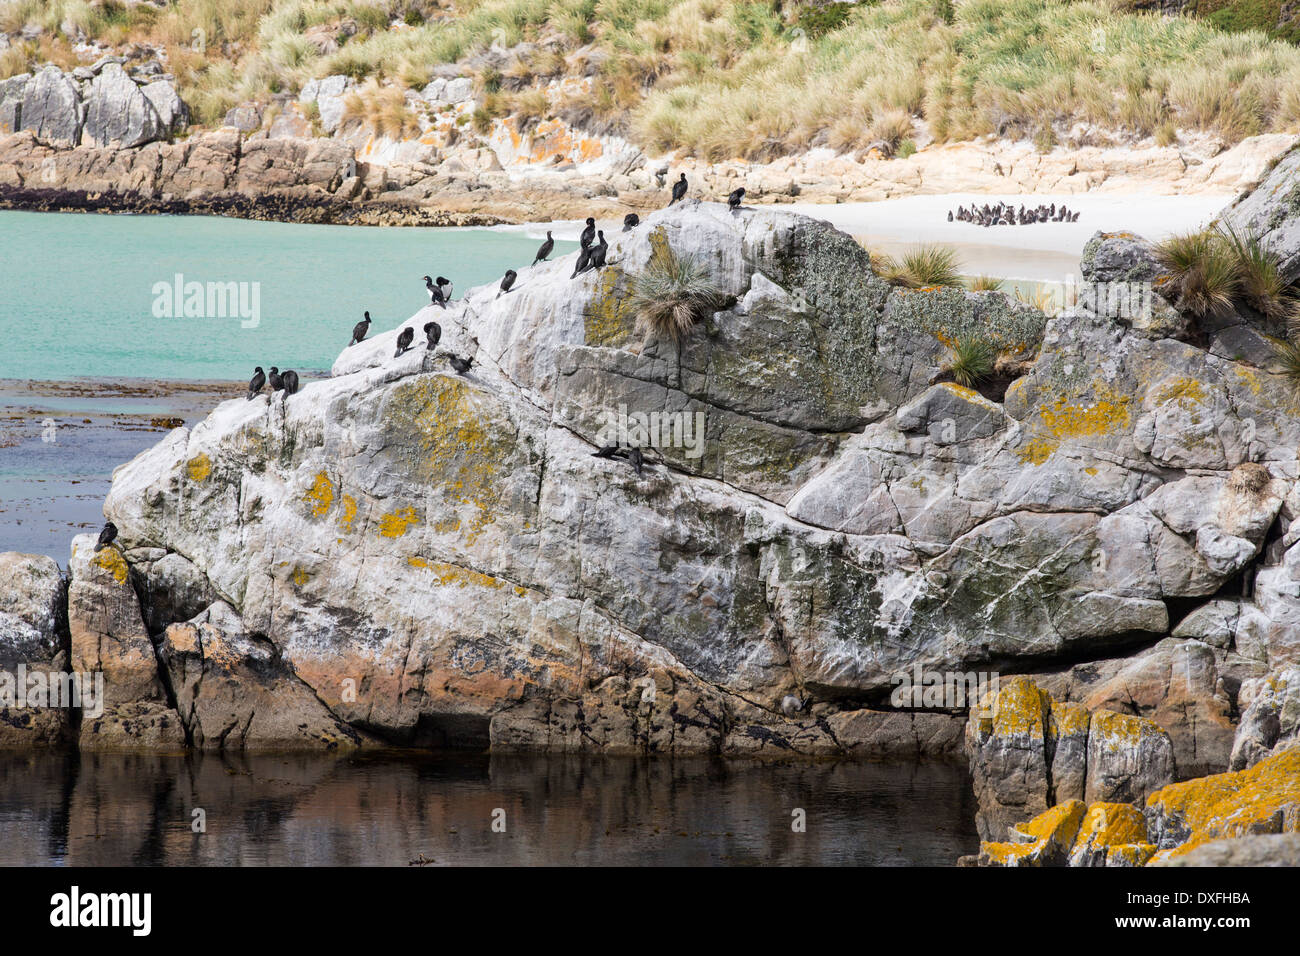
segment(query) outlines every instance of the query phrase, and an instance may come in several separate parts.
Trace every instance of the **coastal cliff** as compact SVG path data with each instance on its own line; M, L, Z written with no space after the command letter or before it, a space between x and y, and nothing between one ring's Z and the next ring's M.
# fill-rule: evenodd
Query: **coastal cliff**
M820 221L767 209L729 209L688 200L611 237L607 267L573 276L571 256L525 269L509 294L484 286L342 350L329 377L292 396L235 397L116 470L104 511L121 533L100 552L89 535L73 540L66 595L39 560L6 555L23 596L0 606L3 661L40 660L106 675L102 712L25 725L4 710L5 743L22 747L75 739L83 749L334 749L398 744L563 752L966 757L972 762L984 838L992 845L1037 812L1057 814L1029 834L1106 830L1087 805L1134 804L1187 777L1253 767L1294 743L1300 606L1297 388L1277 357L1278 323L1241 302L1208 318L1186 311L1150 247L1132 234L1097 235L1084 251L1083 272L1093 284L1150 282L1157 292L1149 310L1118 315L1094 298L1053 319L998 292L897 288L880 279L859 244ZM707 277L707 306L679 340L644 325L646 276L666 268ZM1265 222L1292 272L1294 152L1225 220ZM1003 690L976 708L894 695L900 673L1001 673ZM997 377L970 389L954 382L954 354L975 335L1000 353ZM395 354L397 334L436 320L443 330L438 347ZM593 454L611 443L646 447L644 464ZM451 368L451 356L474 358L466 374Z

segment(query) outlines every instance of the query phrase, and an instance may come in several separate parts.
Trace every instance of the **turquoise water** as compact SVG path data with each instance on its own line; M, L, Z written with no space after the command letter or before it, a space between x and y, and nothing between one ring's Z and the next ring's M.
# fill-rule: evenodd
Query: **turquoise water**
M329 369L365 310L371 311L375 332L393 328L427 303L422 275L445 275L454 282L456 298L472 286L499 280L506 269L530 265L540 240L525 235L481 229L394 228L289 224L208 217L84 215L0 211L0 317L6 334L0 354L0 379L61 380L77 377L246 380L256 365L290 367L307 372ZM256 282L261 316L256 327L244 328L239 317L155 317L156 283L172 286L179 272L186 282L243 283L249 306ZM555 257L571 251L577 243L556 242Z

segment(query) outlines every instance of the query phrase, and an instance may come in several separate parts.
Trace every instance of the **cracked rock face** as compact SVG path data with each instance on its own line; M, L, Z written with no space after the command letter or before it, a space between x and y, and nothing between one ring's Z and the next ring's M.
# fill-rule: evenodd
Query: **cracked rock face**
M73 650L117 646L150 706L176 700L191 739L239 741L253 706L236 706L240 683L299 688L307 729L275 725L266 738L343 746L368 740L561 750L878 754L955 751L962 718L941 712L885 713L899 671L1012 673L1068 660L1119 661L1183 627L1190 650L1124 675L1094 703L1124 712L1102 725L1077 701L1041 705L1038 739L998 757L1019 769L1019 821L1059 800L1129 800L1173 773L1176 748L1224 762L1238 680L1222 680L1227 653L1270 669L1295 660L1300 558L1288 540L1300 437L1292 392L1280 376L1084 309L1052 321L995 293L892 289L876 278L858 244L821 222L779 212L725 209L688 200L611 239L607 268L571 279L572 257L523 270L511 293L481 287L342 351L330 377L290 397L232 399L117 470L106 506L146 609L82 552L73 560L74 597L92 588L122 607L122 620L94 623L79 596ZM706 265L720 305L678 344L638 330L628 293L653 256L670 254ZM940 379L953 339L978 331L1029 363L1000 401ZM1188 661L1196 678L1195 729L1155 740L1127 719L1189 712L1167 685ZM438 349L394 355L397 332L436 319L445 329ZM621 439L650 446L642 472L592 451ZM199 676L229 701L208 714L184 694ZM173 644L166 681L143 665L149 640ZM202 601L229 608L187 625ZM450 369L450 355L475 356L468 375Z

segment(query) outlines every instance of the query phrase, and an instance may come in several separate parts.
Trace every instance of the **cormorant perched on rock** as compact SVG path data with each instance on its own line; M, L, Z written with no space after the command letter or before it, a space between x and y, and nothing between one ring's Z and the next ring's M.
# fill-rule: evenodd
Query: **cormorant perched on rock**
M277 367L271 366L268 377L268 381L270 385L272 396L275 391L279 390L283 387L282 376Z
M684 198L688 187L685 173L682 172L679 179L673 186L672 191L672 197L670 200L669 206Z
M500 290L497 297L510 291L517 277L516 270L508 269L505 274L500 285Z
M593 453L593 457L604 458L608 459L618 457L620 450L620 446L616 445L607 445L602 447L597 451Z
M630 231L638 226L640 222L638 214L634 213L630 213L624 217L623 224L623 231L625 232Z
M589 264L589 268L594 269L599 269L605 267L608 244L603 234L603 231L598 231L599 242L590 250Z
M729 208L734 211L739 209L745 195L746 191L744 187L739 187L731 192L727 200Z
M295 370L287 369L281 375L284 391L286 396L296 394L299 389L299 378Z
M349 346L359 343L366 337L371 321L368 311L364 312L364 321L357 323L354 327L353 334Z
M453 368L459 375L463 375L467 373L471 367L473 360L472 356L464 358L452 354L450 357L450 363Z
M626 459L639 476L643 473L644 463L644 455L642 449L637 446L624 447L617 445L605 445L592 454L592 457L611 459Z
M593 250L590 246L584 246L580 251L571 278L575 277L579 274L587 269L590 263Z
M405 327L399 334L396 341L396 347L395 358L399 356L409 349L413 340L414 335L414 331L413 327Z
M444 291L444 287L450 285L449 279L439 276L435 285L433 278L425 274L426 289L429 291L431 304L436 304L445 309L447 301L447 297Z
M249 382L247 398L250 402L257 394L259 394L267 381L262 367L258 366Z
M432 321L427 323L422 327L426 335L426 346L427 350L431 350L435 349L441 337L442 332L441 327L437 322Z
M545 261L551 253L554 247L554 242L551 231L549 229L546 234L547 238L538 250L532 265L536 265L540 261Z
M104 548L112 544L116 537L118 532L117 528L113 522L109 521L104 525L93 551L98 552Z
M638 476L642 475L643 469L643 454L640 447L636 446L632 446L627 453L628 460Z
M594 218L589 217L585 220L586 226L580 237L580 244L583 249L587 248L593 243L596 233L596 224Z

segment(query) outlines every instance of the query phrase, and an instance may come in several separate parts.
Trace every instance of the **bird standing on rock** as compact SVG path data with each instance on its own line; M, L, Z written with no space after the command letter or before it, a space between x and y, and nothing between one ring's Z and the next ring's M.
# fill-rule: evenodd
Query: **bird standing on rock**
M685 173L682 172L679 179L673 186L672 191L672 197L670 200L669 206L684 198L688 187Z
M396 341L396 347L395 358L401 355L410 348L414 335L414 331L413 327L405 327L399 334Z
M441 337L442 332L441 327L437 322L432 321L423 325L423 330L426 335L426 346L427 350L431 350L435 349Z
M118 532L117 528L113 522L109 521L105 525L100 534L93 551L98 552L104 548L112 544L116 537Z
M371 321L368 311L366 311L362 322L357 323L354 327L353 334L349 346L359 343L366 337Z
M265 374L262 367L258 366L249 382L247 398L250 402L256 395L260 393L266 382Z
M447 296L444 292L444 287L450 285L449 279L439 276L435 285L433 278L425 274L424 278L430 297L431 304L436 304L445 309L447 301Z
M272 395L283 387L282 377L277 366L271 366L268 377L268 381L270 385ZM271 398L268 395L268 400Z
M738 210L740 207L746 192L745 187L740 187L731 192L728 198L728 206L733 211Z
M596 233L596 224L594 218L589 217L585 220L586 226L580 237L580 244L583 249L588 248L593 243Z
M283 390L286 396L292 395L297 393L299 389L299 378L296 372L290 369L286 369L281 375L283 386Z
M498 293L498 298L503 294L508 293L516 280L517 274L515 270L509 269L505 274L500 285L500 290Z
M608 244L604 236L603 231L598 231L599 243L591 249L588 266L590 269L597 270L605 266L608 248Z
M587 269L590 263L593 250L590 246L584 246L580 251L576 262L574 271L571 275L571 279Z
M630 213L624 217L623 224L623 231L626 232L630 231L638 226L640 222L638 214L634 213Z
M554 239L553 241L551 230L548 230L546 234L547 238L538 250L532 265L535 266L538 262L547 260L554 247Z
M461 358L453 354L450 357L450 363L453 369L460 375L466 374L472 366L473 361L472 357Z

